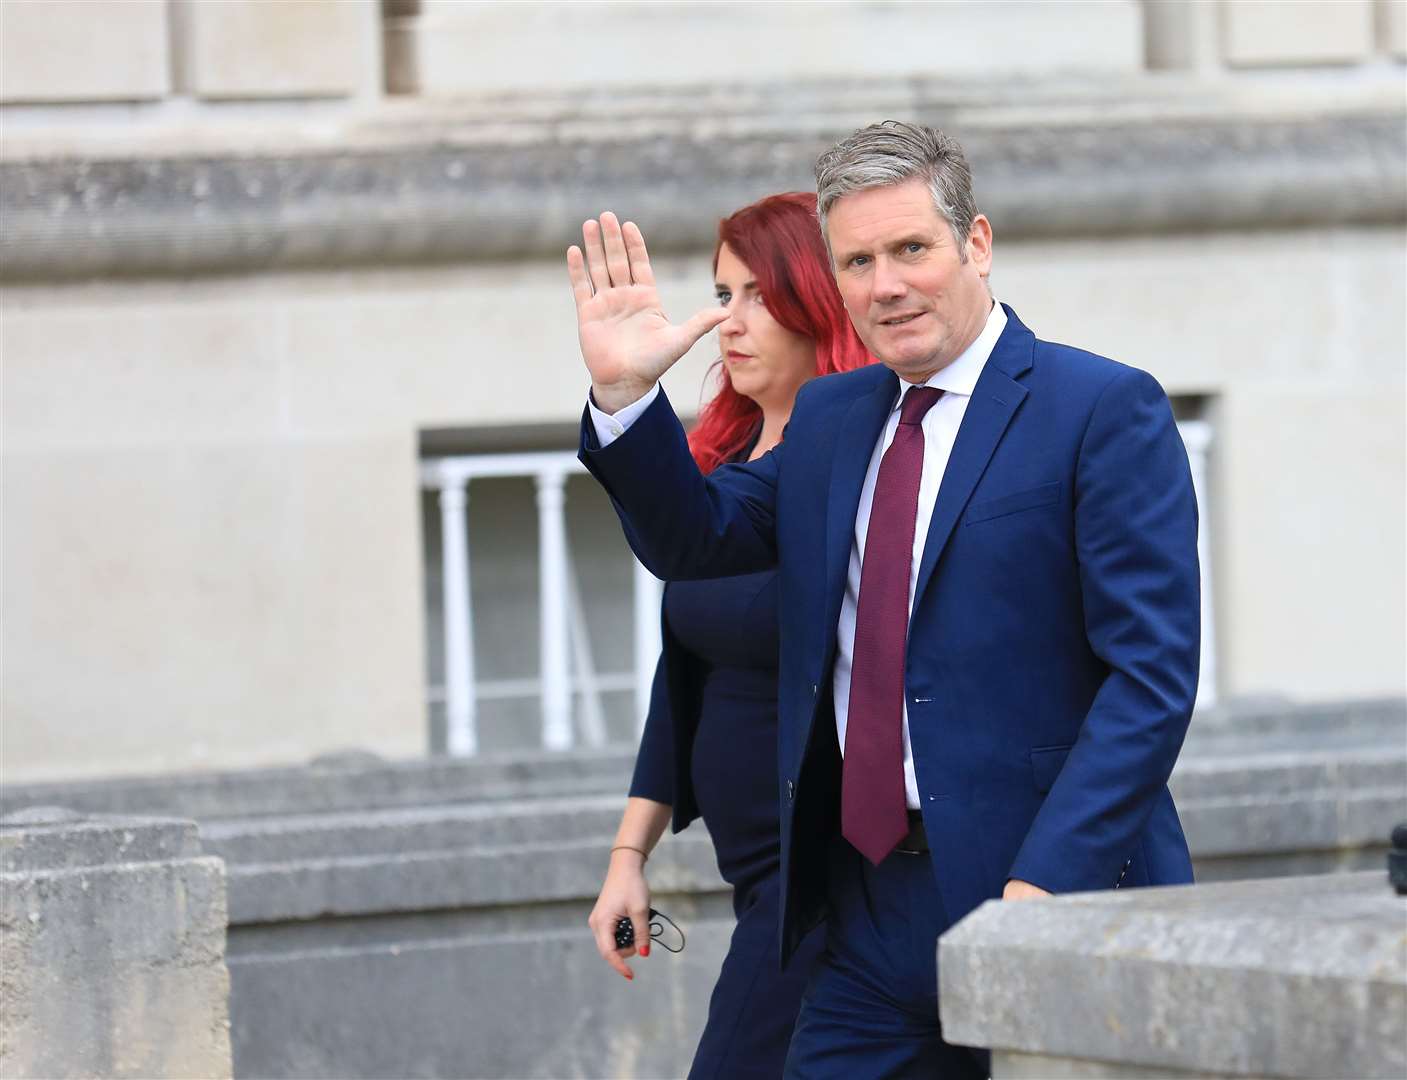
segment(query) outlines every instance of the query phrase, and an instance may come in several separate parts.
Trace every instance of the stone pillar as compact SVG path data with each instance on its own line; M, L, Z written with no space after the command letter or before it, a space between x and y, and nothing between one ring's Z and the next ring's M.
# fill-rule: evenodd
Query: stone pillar
M228 1013L229 981L225 960L227 912L223 860L202 854L194 822L107 816L87 818L68 810L38 806L0 820L0 1075L16 1077L231 1077L232 1071Z
M1402 1077L1407 1072L1407 896L1396 895L1382 870L1350 874L1084 894L1017 903L988 902L939 939L940 1009L945 1036L954 1043L992 1047L992 1077L1201 1077Z

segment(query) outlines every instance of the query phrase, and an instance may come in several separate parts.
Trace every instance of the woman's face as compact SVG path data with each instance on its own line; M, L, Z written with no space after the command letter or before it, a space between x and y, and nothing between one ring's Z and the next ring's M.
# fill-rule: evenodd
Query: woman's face
M777 323L768 310L751 271L725 243L719 250L716 273L716 289L719 301L729 311L729 318L718 327L721 354L733 389L761 406L789 409L797 391L815 372L815 347L812 338L789 330Z

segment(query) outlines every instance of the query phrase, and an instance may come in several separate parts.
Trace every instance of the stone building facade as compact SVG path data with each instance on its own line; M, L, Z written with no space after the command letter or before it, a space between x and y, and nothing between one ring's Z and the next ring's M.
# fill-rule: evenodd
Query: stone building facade
M1208 565L1215 590L1213 688L1221 699L1278 694L1310 702L1407 692L1404 428L1407 6L1398 0L884 4L466 4L441 0L7 1L0 8L0 347L3 351L3 755L7 777L30 778L292 762L347 745L407 757L443 742L442 515L420 467L436 457L570 449L585 387L560 255L585 215L607 207L640 220L656 251L667 310L681 316L709 301L708 252L718 216L769 191L808 187L814 154L856 126L889 116L937 123L964 139L997 240L994 291L1043 336L1077 343L1153 371L1185 417L1206 423ZM572 739L623 741L634 724L631 568L607 505L582 477L564 479L573 602L557 638L540 624L538 538L545 505L530 473L472 481L466 511L479 747L527 746L540 738L540 655L566 639L572 670L594 672L600 715L578 694ZM712 354L701 343L665 384L685 410L695 406Z

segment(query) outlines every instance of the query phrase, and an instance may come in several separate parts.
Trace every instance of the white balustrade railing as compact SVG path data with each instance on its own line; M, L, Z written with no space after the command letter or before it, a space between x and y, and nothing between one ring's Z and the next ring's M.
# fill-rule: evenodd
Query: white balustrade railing
M565 518L567 477L585 470L570 451L442 457L424 462L421 471L422 487L438 491L441 517L445 673L443 695L446 710L447 748L450 755L467 756L477 752L477 701L537 695L541 698L543 747L568 750L577 743L572 710L574 694L581 700L580 735L586 745L601 745L607 740L601 692L633 689L637 723L643 724L660 646L661 583L633 559L633 672L597 673L578 584L572 561ZM539 528L540 678L476 682L467 520L470 480L489 477L531 477L535 481ZM1213 431L1206 421L1190 420L1178 424L1189 458L1201 519L1198 542L1202 576L1202 652L1198 706L1208 706L1216 702L1215 623L1213 602L1207 458Z
M596 670L566 529L566 482L569 476L585 471L571 451L457 456L427 460L421 467L421 485L440 494L445 665L443 696L446 715L446 747L451 756L476 754L478 701L538 695L541 700L543 747L566 750L577 744L578 733L585 745L601 745L607 740L601 693L615 690L634 689L637 721L643 725L654 667L660 647L660 582L634 561L634 672L600 674ZM539 529L539 577L540 677L535 680L476 681L474 666L474 629L467 522L470 481L489 478L528 477L535 481ZM573 726L573 695L581 699L580 733ZM631 557L622 540L623 557Z

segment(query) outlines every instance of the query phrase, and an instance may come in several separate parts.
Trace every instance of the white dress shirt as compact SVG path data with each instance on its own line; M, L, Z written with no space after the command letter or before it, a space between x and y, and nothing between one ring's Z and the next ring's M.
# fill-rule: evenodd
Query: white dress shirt
M1008 320L1002 307L994 302L984 329L964 352L922 384L944 390L944 395L927 411L921 425L924 436L924 453L909 581L910 613L930 521L940 486L957 434L977 381ZM902 399L912 384L902 383L883 431L872 453L862 489L856 517L845 591L837 628L838 645L832 684L838 743L843 752L847 724L856 619L865 543L880 463L897 430ZM588 406L600 447L604 448L620 436L659 394L658 383L642 398L612 415L599 410L588 398ZM920 808L910 740L906 696L902 721L904 781L908 808Z
M944 390L943 396L927 411L921 424L925 441L909 581L909 608L911 612L929 524L944 472L974 387L1008 320L1003 309L995 302L983 331L964 352L922 384ZM844 596L837 626L838 644L832 683L838 746L845 746L856 621L864 551L876 483L882 457L896 435L902 400L913 384L902 383L880 439L873 450L858 504ZM910 740L906 694L902 721L904 782L908 808L920 808Z

